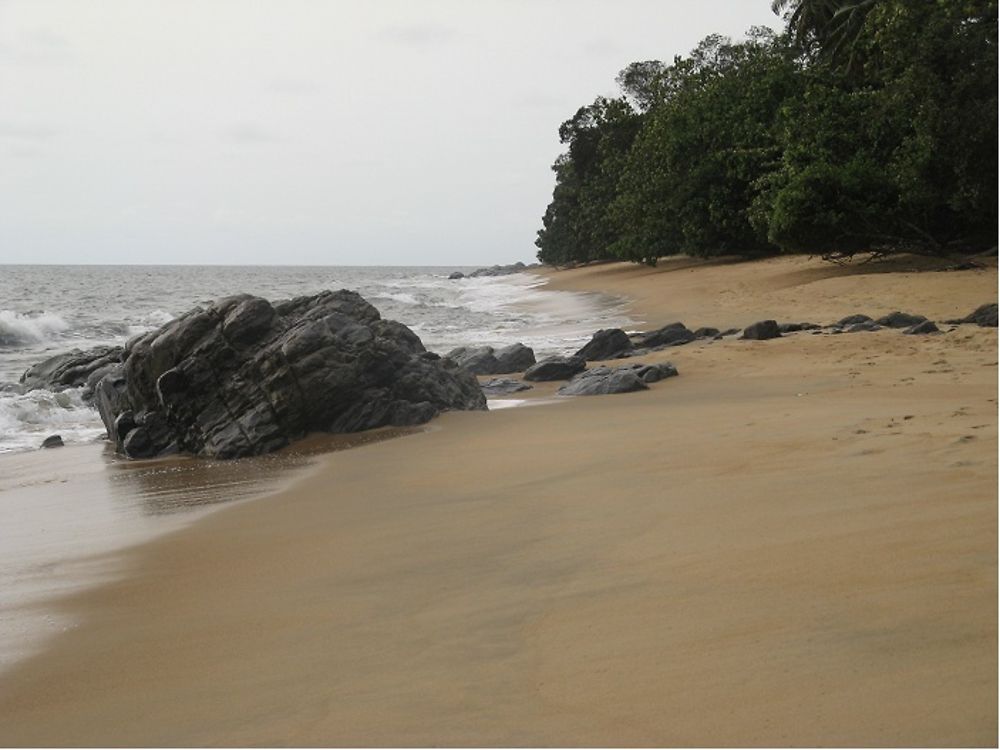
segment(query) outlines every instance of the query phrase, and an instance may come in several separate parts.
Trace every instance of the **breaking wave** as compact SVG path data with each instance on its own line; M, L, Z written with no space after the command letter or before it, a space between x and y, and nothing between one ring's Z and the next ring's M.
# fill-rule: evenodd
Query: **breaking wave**
M8 348L40 343L51 339L69 329L70 325L59 315L43 311L26 313L19 313L9 310L0 310L0 347Z

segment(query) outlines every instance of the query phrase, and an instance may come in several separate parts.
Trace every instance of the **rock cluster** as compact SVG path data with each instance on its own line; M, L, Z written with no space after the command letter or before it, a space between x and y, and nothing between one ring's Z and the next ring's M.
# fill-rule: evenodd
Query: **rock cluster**
M459 347L447 353L446 358L454 362L459 366L477 375L492 375L509 374L522 372L535 364L536 360L532 349L520 343L516 343L498 350L490 346L474 347Z
M678 375L677 370L672 364L666 363L654 365L636 363L617 367L599 367L587 370L578 374L558 390L559 395L602 395L631 392L648 389L647 384Z
M425 350L418 336L400 323L381 319L377 310L356 293L342 290L273 303L250 295L233 296L194 310L126 344L122 364L100 379L94 399L115 448L131 457L150 457L177 450L204 456L230 458L271 452L312 431L351 432L389 425L415 425L449 409L485 409L485 398L473 374Z

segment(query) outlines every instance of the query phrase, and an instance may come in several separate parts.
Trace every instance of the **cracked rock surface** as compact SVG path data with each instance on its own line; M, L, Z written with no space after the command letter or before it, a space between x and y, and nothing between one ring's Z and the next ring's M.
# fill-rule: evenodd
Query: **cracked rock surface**
M444 410L485 410L485 398L474 375L426 350L418 337L401 323L382 319L378 310L353 291L339 290L272 303L251 295L232 296L192 310L167 324L127 343L121 362L96 385L95 401L116 450L136 459L178 451L216 458L233 458L271 452L311 432L352 432L385 426L423 424Z

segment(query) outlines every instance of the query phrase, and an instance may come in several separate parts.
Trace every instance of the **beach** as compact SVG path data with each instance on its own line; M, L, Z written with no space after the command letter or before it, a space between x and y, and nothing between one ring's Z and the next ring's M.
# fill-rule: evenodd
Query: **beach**
M633 394L553 400L558 383L538 383L519 408L445 414L417 433L322 456L294 481L116 554L116 577L53 599L51 608L77 623L0 677L0 745L533 746L996 746L997 730L997 329L964 325L942 335L912 336L891 329L836 335L800 332L769 341L706 340L653 353L642 362L673 362L681 374ZM812 257L783 257L749 262L666 260L656 268L616 263L543 273L553 290L599 292L629 300L628 314L648 330L680 319L689 326L742 327L761 319L827 324L855 312L877 317L899 309L939 320L963 316L997 296L996 262L981 270L935 271L917 257L843 268Z

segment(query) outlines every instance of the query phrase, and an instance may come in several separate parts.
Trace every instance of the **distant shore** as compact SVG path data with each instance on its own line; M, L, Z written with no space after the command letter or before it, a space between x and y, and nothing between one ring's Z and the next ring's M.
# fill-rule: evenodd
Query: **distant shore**
M59 745L994 745L997 737L997 330L963 325L947 334L915 338L889 330L834 336L791 335L771 341L701 341L655 353L643 361L675 363L681 375L634 394L561 400L553 406L443 415L418 434L323 456L307 475L268 497L231 506L124 554L125 577L59 599L57 609L79 624L0 679L0 745ZM648 329L680 319L689 326L741 327L763 318L829 323L851 313L878 315L900 310L946 320L996 300L997 271L916 272L913 259L846 269L802 256L734 264L673 259L654 267L614 264L543 273L554 290L601 292L629 299L629 314ZM537 384L528 399L553 396L556 384Z

